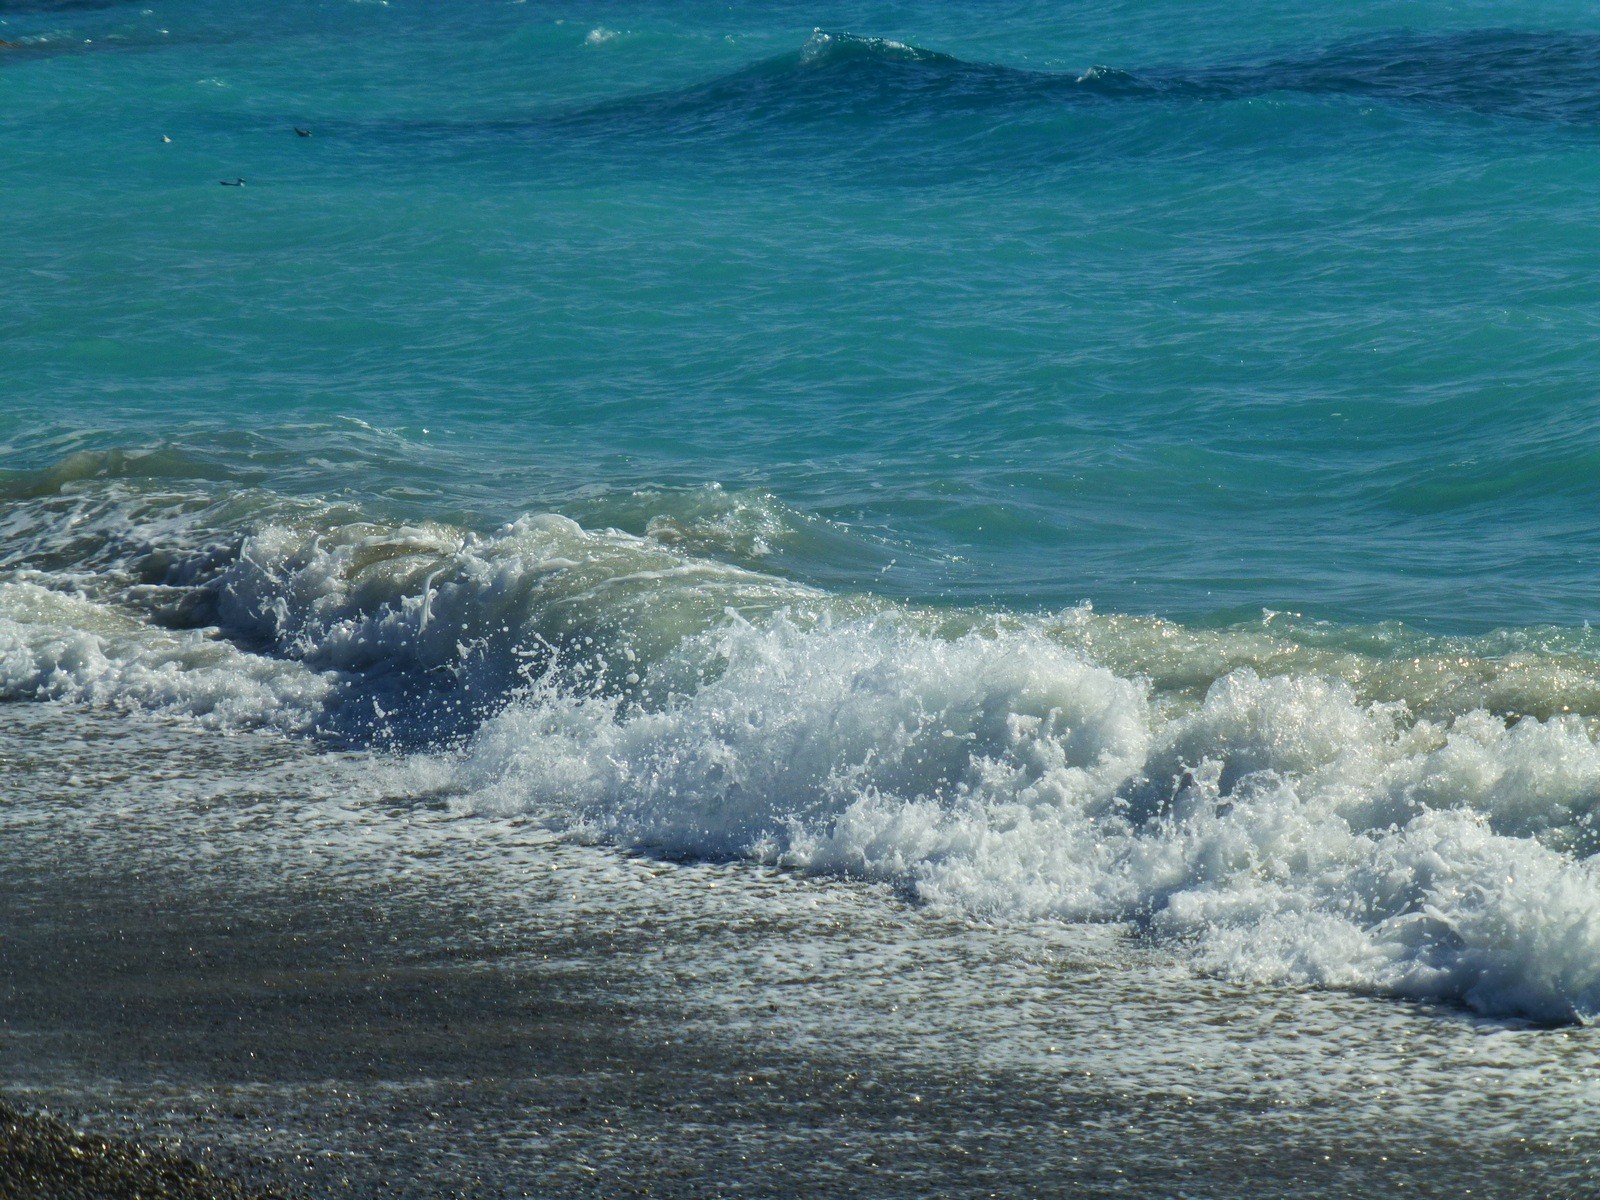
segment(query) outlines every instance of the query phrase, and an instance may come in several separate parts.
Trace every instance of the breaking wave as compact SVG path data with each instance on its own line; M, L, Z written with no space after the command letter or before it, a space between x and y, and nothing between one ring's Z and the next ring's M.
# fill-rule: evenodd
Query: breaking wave
M406 752L422 786L451 788L475 812L525 814L620 845L671 856L739 857L890 882L918 901L988 918L1128 922L1205 970L1233 977L1461 1003L1483 1013L1570 1022L1600 1015L1600 650L1586 631L1512 630L1482 638L1440 639L1394 627L1347 629L1274 614L1214 630L1076 609L1041 615L925 608L833 593L707 554L722 545L760 559L793 524L775 501L703 493L637 535L538 514L489 530L383 520L349 506L60 470L8 484L0 600L0 697L158 709L224 728L255 725Z

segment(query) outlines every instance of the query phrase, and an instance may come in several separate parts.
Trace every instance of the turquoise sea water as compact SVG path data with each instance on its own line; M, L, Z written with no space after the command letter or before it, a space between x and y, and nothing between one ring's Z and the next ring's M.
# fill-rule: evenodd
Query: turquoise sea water
M2 156L7 198L5 461L13 468L42 467L75 449L182 448L214 474L481 524L536 509L578 506L626 526L639 488L759 489L839 534L784 562L797 578L902 597L1040 609L1075 603L1203 620L1284 608L1342 622L1400 621L1448 632L1589 620L1597 549L1593 194L1600 177L1600 20L1582 5L1003 5L697 5L556 6L522 4L6 4Z
M344 749L392 751L466 813L531 816L559 830L666 857L757 861L886 881L910 901L980 918L1110 922L1214 976L1439 1000L1503 1018L1586 1022L1600 1012L1600 640L1593 632L1600 490L1595 204L1600 182L1600 14L1572 3L1177 4L619 4L2 0L0 167L6 250L0 297L0 688L9 699L161 710L209 728L265 727Z

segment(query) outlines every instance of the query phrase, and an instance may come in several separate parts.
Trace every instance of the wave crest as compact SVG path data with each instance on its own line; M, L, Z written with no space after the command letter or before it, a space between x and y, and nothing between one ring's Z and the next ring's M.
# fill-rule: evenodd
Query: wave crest
M1600 665L1582 631L1509 631L1483 639L1430 639L1395 628L1346 631L1269 615L1253 626L1211 630L1079 609L1047 616L927 609L826 592L686 550L688 544L740 546L777 511L709 491L668 505L684 523L641 537L544 514L481 533L439 523L387 523L346 508L255 494L213 495L115 478L20 490L4 518L13 537L0 586L0 696L158 709L223 727L254 724L418 751L412 768L484 812L527 814L627 846L680 856L736 856L887 881L926 903L994 917L1130 922L1211 972L1457 1002L1490 1013L1585 1021L1600 1012Z
M1111 674L1031 632L970 632L951 642L882 617L804 628L781 618L717 630L718 678L651 712L613 699L542 687L488 723L454 768L456 782L481 811L534 813L628 846L674 855L747 856L808 870L863 875L906 887L922 901L991 916L1134 922L1209 970L1237 977L1459 1002L1489 1013L1584 1021L1600 1010L1600 892L1595 815L1600 789L1600 747L1580 720L1505 722L1474 711L1445 724L1406 721L1398 705L1362 704L1339 682L1233 673L1215 683L1197 710L1168 716L1143 683Z
M847 33L831 32L817 28L801 49L800 62L812 66L863 60L892 63L916 63L961 66L963 61L955 57L890 39L860 36Z

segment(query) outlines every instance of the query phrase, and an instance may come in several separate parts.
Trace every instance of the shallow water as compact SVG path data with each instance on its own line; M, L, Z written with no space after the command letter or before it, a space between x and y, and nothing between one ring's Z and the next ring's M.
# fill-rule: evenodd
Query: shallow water
M5 791L32 797L5 810L5 995L8 1090L107 1131L176 1141L262 1182L298 1182L317 1195L683 1195L942 1194L952 1189L1037 1195L1358 1196L1391 1187L1423 1195L1575 1196L1594 1177L1600 1145L1592 1094L1600 1050L1592 1030L1474 1021L1456 1012L1200 979L1111 926L982 927L905 907L889 890L737 864L664 864L389 791L397 764L348 755L331 764L281 740L197 734L179 748L163 725L83 716L42 706L7 725Z

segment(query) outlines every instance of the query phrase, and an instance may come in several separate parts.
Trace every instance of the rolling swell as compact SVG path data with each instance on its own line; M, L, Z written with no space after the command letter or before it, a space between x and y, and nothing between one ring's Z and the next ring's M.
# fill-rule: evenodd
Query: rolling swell
M818 30L803 48L682 91L637 96L555 117L552 126L571 132L700 136L732 133L745 123L931 123L965 116L1004 117L1068 106L1137 102L1225 102L1288 94L1404 105L1563 124L1588 125L1600 120L1600 94L1593 82L1600 70L1600 39L1591 35L1485 30L1443 35L1403 33L1342 42L1303 54L1270 57L1234 64L1125 70L1100 65L1068 74L971 61L893 41Z
M884 880L924 903L1000 919L1121 921L1220 975L1457 1002L1487 1013L1565 1022L1600 1014L1600 648L1586 631L1508 630L1488 638L1432 639L1393 626L1348 630L1266 613L1259 622L1213 630L1074 609L1044 616L925 608L826 592L645 537L536 514L488 531L379 518L358 508L153 478L99 479L68 471L8 481L8 558L0 585L0 696L162 710L220 727L256 724L406 752L421 786L456 793L468 811L523 814L628 847L671 855L741 857ZM762 536L786 536L776 512Z

